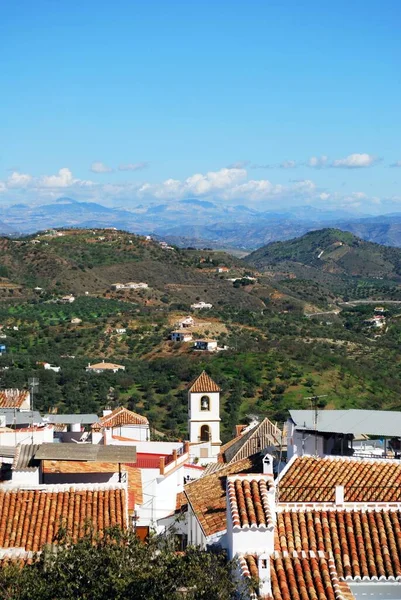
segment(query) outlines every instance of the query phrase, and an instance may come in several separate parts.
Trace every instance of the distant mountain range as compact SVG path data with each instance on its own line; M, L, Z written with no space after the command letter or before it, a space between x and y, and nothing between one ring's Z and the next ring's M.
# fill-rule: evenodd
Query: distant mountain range
M0 209L0 234L23 234L56 227L115 227L139 234L153 234L180 246L224 248L234 248L242 250L253 250L273 241L285 240L304 235L309 231L332 227L351 232L366 240L390 246L401 246L401 212L382 216L360 216L342 211L326 211L307 206L291 208L282 212L272 211L258 211L243 205L229 206L220 203L192 198L171 202L136 206L131 209L107 207L99 203L78 201L63 197L51 204L35 206L20 204Z

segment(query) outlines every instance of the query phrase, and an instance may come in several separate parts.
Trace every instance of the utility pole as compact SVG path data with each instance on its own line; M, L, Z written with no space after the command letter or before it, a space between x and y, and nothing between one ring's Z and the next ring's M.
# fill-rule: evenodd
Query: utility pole
M33 422L34 416L33 418L34 400L34 391L38 391L37 390L39 386L39 379L35 377L33 377L28 379L28 385L30 390L31 408L31 420L30 418L31 424L31 443L33 446L34 440Z
M306 397L305 400L310 400L311 402L311 407L314 412L314 429L315 449L314 455L317 456L317 429L319 402L318 402L320 398L323 398L328 396L326 395L313 395L315 396Z

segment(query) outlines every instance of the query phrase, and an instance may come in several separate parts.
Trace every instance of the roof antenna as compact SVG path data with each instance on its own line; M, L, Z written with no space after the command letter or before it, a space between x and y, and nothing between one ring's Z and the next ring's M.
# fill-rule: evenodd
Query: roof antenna
M37 391L39 386L39 379L35 377L33 377L28 379L28 384L30 389L31 401L31 417L30 422L31 420L31 443L33 446L34 440L34 432L33 428L34 424L34 416L33 412L34 402L34 391Z
M311 408L314 412L314 416L313 414L314 420L314 437L315 443L314 454L316 458L318 456L317 445L317 426L318 420L319 402L319 398L323 398L328 396L326 395L315 395L310 397L306 397L305 399L311 401Z

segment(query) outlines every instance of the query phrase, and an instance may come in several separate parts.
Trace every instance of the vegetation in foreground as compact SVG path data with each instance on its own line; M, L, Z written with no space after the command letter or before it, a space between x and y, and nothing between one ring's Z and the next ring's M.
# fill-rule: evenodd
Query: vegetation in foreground
M204 551L190 546L185 552L176 552L174 548L174 538L153 537L146 543L141 542L133 533L114 529L109 531L101 538L94 538L89 534L72 544L69 539L60 539L57 551L48 548L30 564L11 563L0 569L0 597L4 600L90 600L215 600L228 600L246 598L244 583L239 586L235 576L236 563L227 561L224 554Z

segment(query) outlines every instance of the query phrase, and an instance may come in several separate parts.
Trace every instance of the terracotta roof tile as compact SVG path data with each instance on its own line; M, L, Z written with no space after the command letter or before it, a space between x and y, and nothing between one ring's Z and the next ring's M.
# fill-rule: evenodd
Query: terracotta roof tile
M20 408L24 402L29 396L29 390L9 389L5 389L0 391L0 408Z
M345 591L350 591L346 583L342 589L332 557L327 555L317 556L312 553L291 556L276 552L270 559L270 572L272 596L273 600L343 600ZM244 576L258 579L258 555L247 555L240 558L240 565Z
M126 490L121 486L60 486L49 486L49 490L39 489L28 490L16 489L0 490L0 548L4 549L13 547L35 552L41 550L45 544L53 543L60 527L63 526L75 541L85 533L85 523L90 522L96 532L101 532L104 528L114 525L127 526L126 515Z
M272 477L265 475L249 476L229 477L227 484L227 494L231 512L234 527L274 527L274 522L273 509L269 497L269 492L274 492L275 489Z
M277 550L290 553L303 551L326 552L333 555L339 578L394 578L401 577L401 510L379 509L370 510L362 509L360 510L319 510L285 511L277 513L275 546Z
M141 424L146 425L149 423L147 418L134 412L129 410L124 407L119 407L114 409L111 413L100 418L98 422L97 422L92 425L92 429L111 428L127 425L139 425Z
M193 393L199 392L220 392L221 388L217 385L205 371L204 371L190 384L189 391Z
M331 457L319 458L308 456L295 458L281 478L278 485L280 502L335 502L335 486L339 485L344 486L344 501L349 502L366 502L379 501L388 502L401 501L401 462L385 459L367 459L340 457Z
M184 489L187 498L196 517L206 536L208 536L226 529L226 484L227 476L242 473L260 473L261 466L259 457L251 457L225 466L216 472L209 475L204 476L197 480L186 485Z

